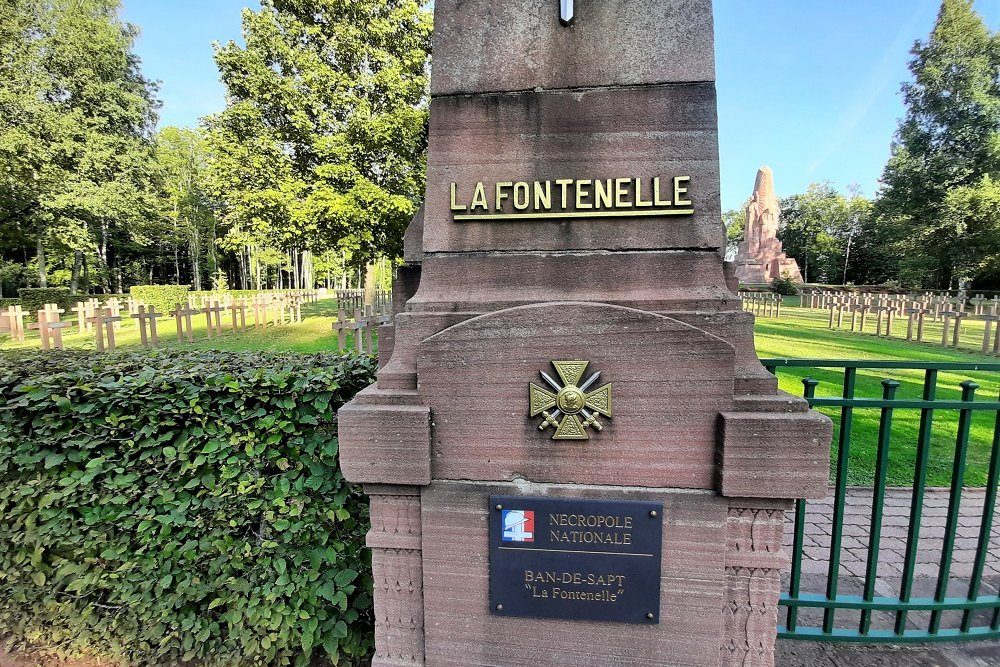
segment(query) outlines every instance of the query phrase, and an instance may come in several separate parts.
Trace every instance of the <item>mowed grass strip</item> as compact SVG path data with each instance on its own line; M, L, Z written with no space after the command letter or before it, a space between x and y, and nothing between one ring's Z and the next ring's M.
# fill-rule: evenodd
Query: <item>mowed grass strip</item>
M231 325L231 311L227 308L222 314L222 335L208 338L206 317L203 313L192 316L193 343L177 341L175 319L171 314L158 318L157 328L160 347L222 350L289 351L308 353L336 351L337 347L337 333L331 328L338 315L337 299L331 298L301 305L302 322L297 324L269 325L258 329L254 329L252 312L246 311L247 332L233 332ZM71 315L63 320L72 324L62 330L64 349L95 350L95 332L78 333L76 317ZM117 348L140 345L140 333L137 324L124 311L120 328L115 333ZM26 331L25 342L18 343L0 338L1 350L39 349L40 343L37 331ZM347 331L347 350L354 350L353 332Z
M787 299L780 319L757 318L755 330L758 356L762 358L786 358L997 363L1000 359L971 352L944 348L930 343L914 343L899 339L886 339L842 329L829 329L829 312L799 308L797 299ZM888 475L890 486L911 486L914 477L920 410L898 408L893 414ZM855 408L850 440L848 483L852 485L873 485L880 410ZM958 410L936 410L934 415L927 482L931 486L948 486L951 481L957 434ZM995 412L975 411L972 418L964 486L982 486L986 483L996 417ZM882 380L891 378L901 383L895 397L919 399L922 395L925 370L858 369L855 397L882 398ZM961 398L960 382L970 379L979 384L976 394L978 400L997 401L1000 390L1000 373L985 371L939 371L936 399L957 400ZM818 381L816 396L842 396L843 369L786 368L777 370L781 390L801 396L803 392L802 380L808 376ZM823 408L822 412L833 418L835 429L831 460L831 480L839 440L840 408ZM905 338L905 319L902 334Z

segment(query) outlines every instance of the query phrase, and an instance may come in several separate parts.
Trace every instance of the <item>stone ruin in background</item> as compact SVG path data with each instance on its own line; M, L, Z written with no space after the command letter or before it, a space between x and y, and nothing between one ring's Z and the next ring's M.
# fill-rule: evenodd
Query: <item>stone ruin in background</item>
M740 283L751 284L768 283L786 273L797 283L803 282L799 268L795 260L788 257L783 251L781 242L776 237L780 212L779 202L774 192L773 173L770 167L764 166L758 170L755 182L754 191L746 210L745 235L744 241L740 243L735 261L736 269L736 276Z

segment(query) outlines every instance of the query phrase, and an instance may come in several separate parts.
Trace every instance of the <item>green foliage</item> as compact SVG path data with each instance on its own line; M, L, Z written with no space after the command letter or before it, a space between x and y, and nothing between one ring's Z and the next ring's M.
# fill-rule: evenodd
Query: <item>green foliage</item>
M375 367L370 357L175 351L171 352L10 356L0 367L0 387L6 403L0 413L0 627L18 644L29 642L63 656L101 656L121 664L234 666L307 664L312 657L362 658L372 647L370 568L364 548L367 508L360 491L347 485L337 466L336 409L373 380Z
M158 312L165 313L172 311L177 303L187 304L190 285L142 285L130 287L130 293L132 297L150 306L155 306Z
M61 308L66 308L69 303L69 290L66 288L23 288L18 291L23 310L34 316L37 311L42 309L47 303L55 303Z
M783 243L785 252L798 261L805 282L835 284L880 282L894 266L886 255L886 246L879 243L881 232L872 225L870 201L856 193L846 196L836 191L827 183L811 183L806 192L782 199L779 237Z
M148 220L157 218L154 211L151 129L155 123L155 85L143 78L132 48L138 30L120 20L120 0L76 0L72 2L50 2L43 0L16 0L5 4L0 23L6 24L0 35L0 133L0 219L20 228L20 250L34 252L40 287L47 287L47 259L69 257L77 278L85 253L104 278L106 291L115 290L116 275L109 254L100 249L110 244L143 243Z
M723 212L722 219L726 234L727 248L727 258L735 257L740 243L744 240L745 234L746 210L748 202L744 202L744 205L738 210L733 209Z
M217 265L216 250L216 220L211 201L207 193L206 172L209 158L208 147L201 130L168 126L162 129L157 136L157 160L163 180L163 202L168 223L166 236L174 247L186 247L190 262L192 283L197 290L202 289L203 276L214 271Z
M17 298L0 298L0 309L4 309L9 306L21 304L21 300Z
M231 41L217 50L216 61L227 90L227 109L207 121L212 152L211 178L231 229L225 241L228 247L261 246L282 249L303 247L318 254L329 249L353 248L355 266L362 266L374 257L401 255L402 234L422 196L425 178L427 61L430 47L431 15L420 0L355 0L351 2L297 3L280 0L262 0L259 11L243 11L244 46Z
M902 87L908 114L901 123L882 177L883 186L876 208L882 225L894 228L895 242L894 254L900 258L900 276L904 284L922 284L927 287L949 288L990 262L995 264L1000 258L994 243L983 244L984 221L981 216L992 186L984 184L985 176L1000 177L1000 37L990 32L979 15L974 12L972 0L943 0L934 29L927 40L915 43L910 64L913 80ZM968 188L983 190L976 196ZM970 199L980 199L983 205L976 205Z
M772 292L785 296L797 296L799 293L799 289L789 272L783 272L780 277L773 279L770 285Z

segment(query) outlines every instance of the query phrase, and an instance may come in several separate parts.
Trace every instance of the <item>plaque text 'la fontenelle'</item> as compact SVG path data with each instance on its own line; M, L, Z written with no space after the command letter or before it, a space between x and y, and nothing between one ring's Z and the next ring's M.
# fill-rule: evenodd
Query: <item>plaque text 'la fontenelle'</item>
M671 178L556 179L544 181L502 181L490 184L481 181L466 189L453 181L450 185L450 208L455 222L507 220L529 220L632 217L652 217L694 214L694 208L689 194L690 176L676 176Z

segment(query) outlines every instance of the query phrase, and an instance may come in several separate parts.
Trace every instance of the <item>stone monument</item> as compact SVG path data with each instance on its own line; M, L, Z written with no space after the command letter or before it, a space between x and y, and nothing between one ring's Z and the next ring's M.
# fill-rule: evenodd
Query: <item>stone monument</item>
M342 471L370 495L376 650L373 666L770 665L773 661L784 514L793 499L826 495L831 424L798 398L781 393L753 351L753 320L727 285L720 215L718 147L711 0L436 0L427 194L405 237L405 265L395 277L393 322L380 330L378 382L341 409L338 418Z
M770 167L762 166L757 173L753 194L747 207L745 221L745 240L740 243L735 261L737 279L742 283L768 283L786 273L797 283L803 282L798 266L795 260L786 256L782 249L782 244L776 237L780 212L779 202L774 192L773 173Z

